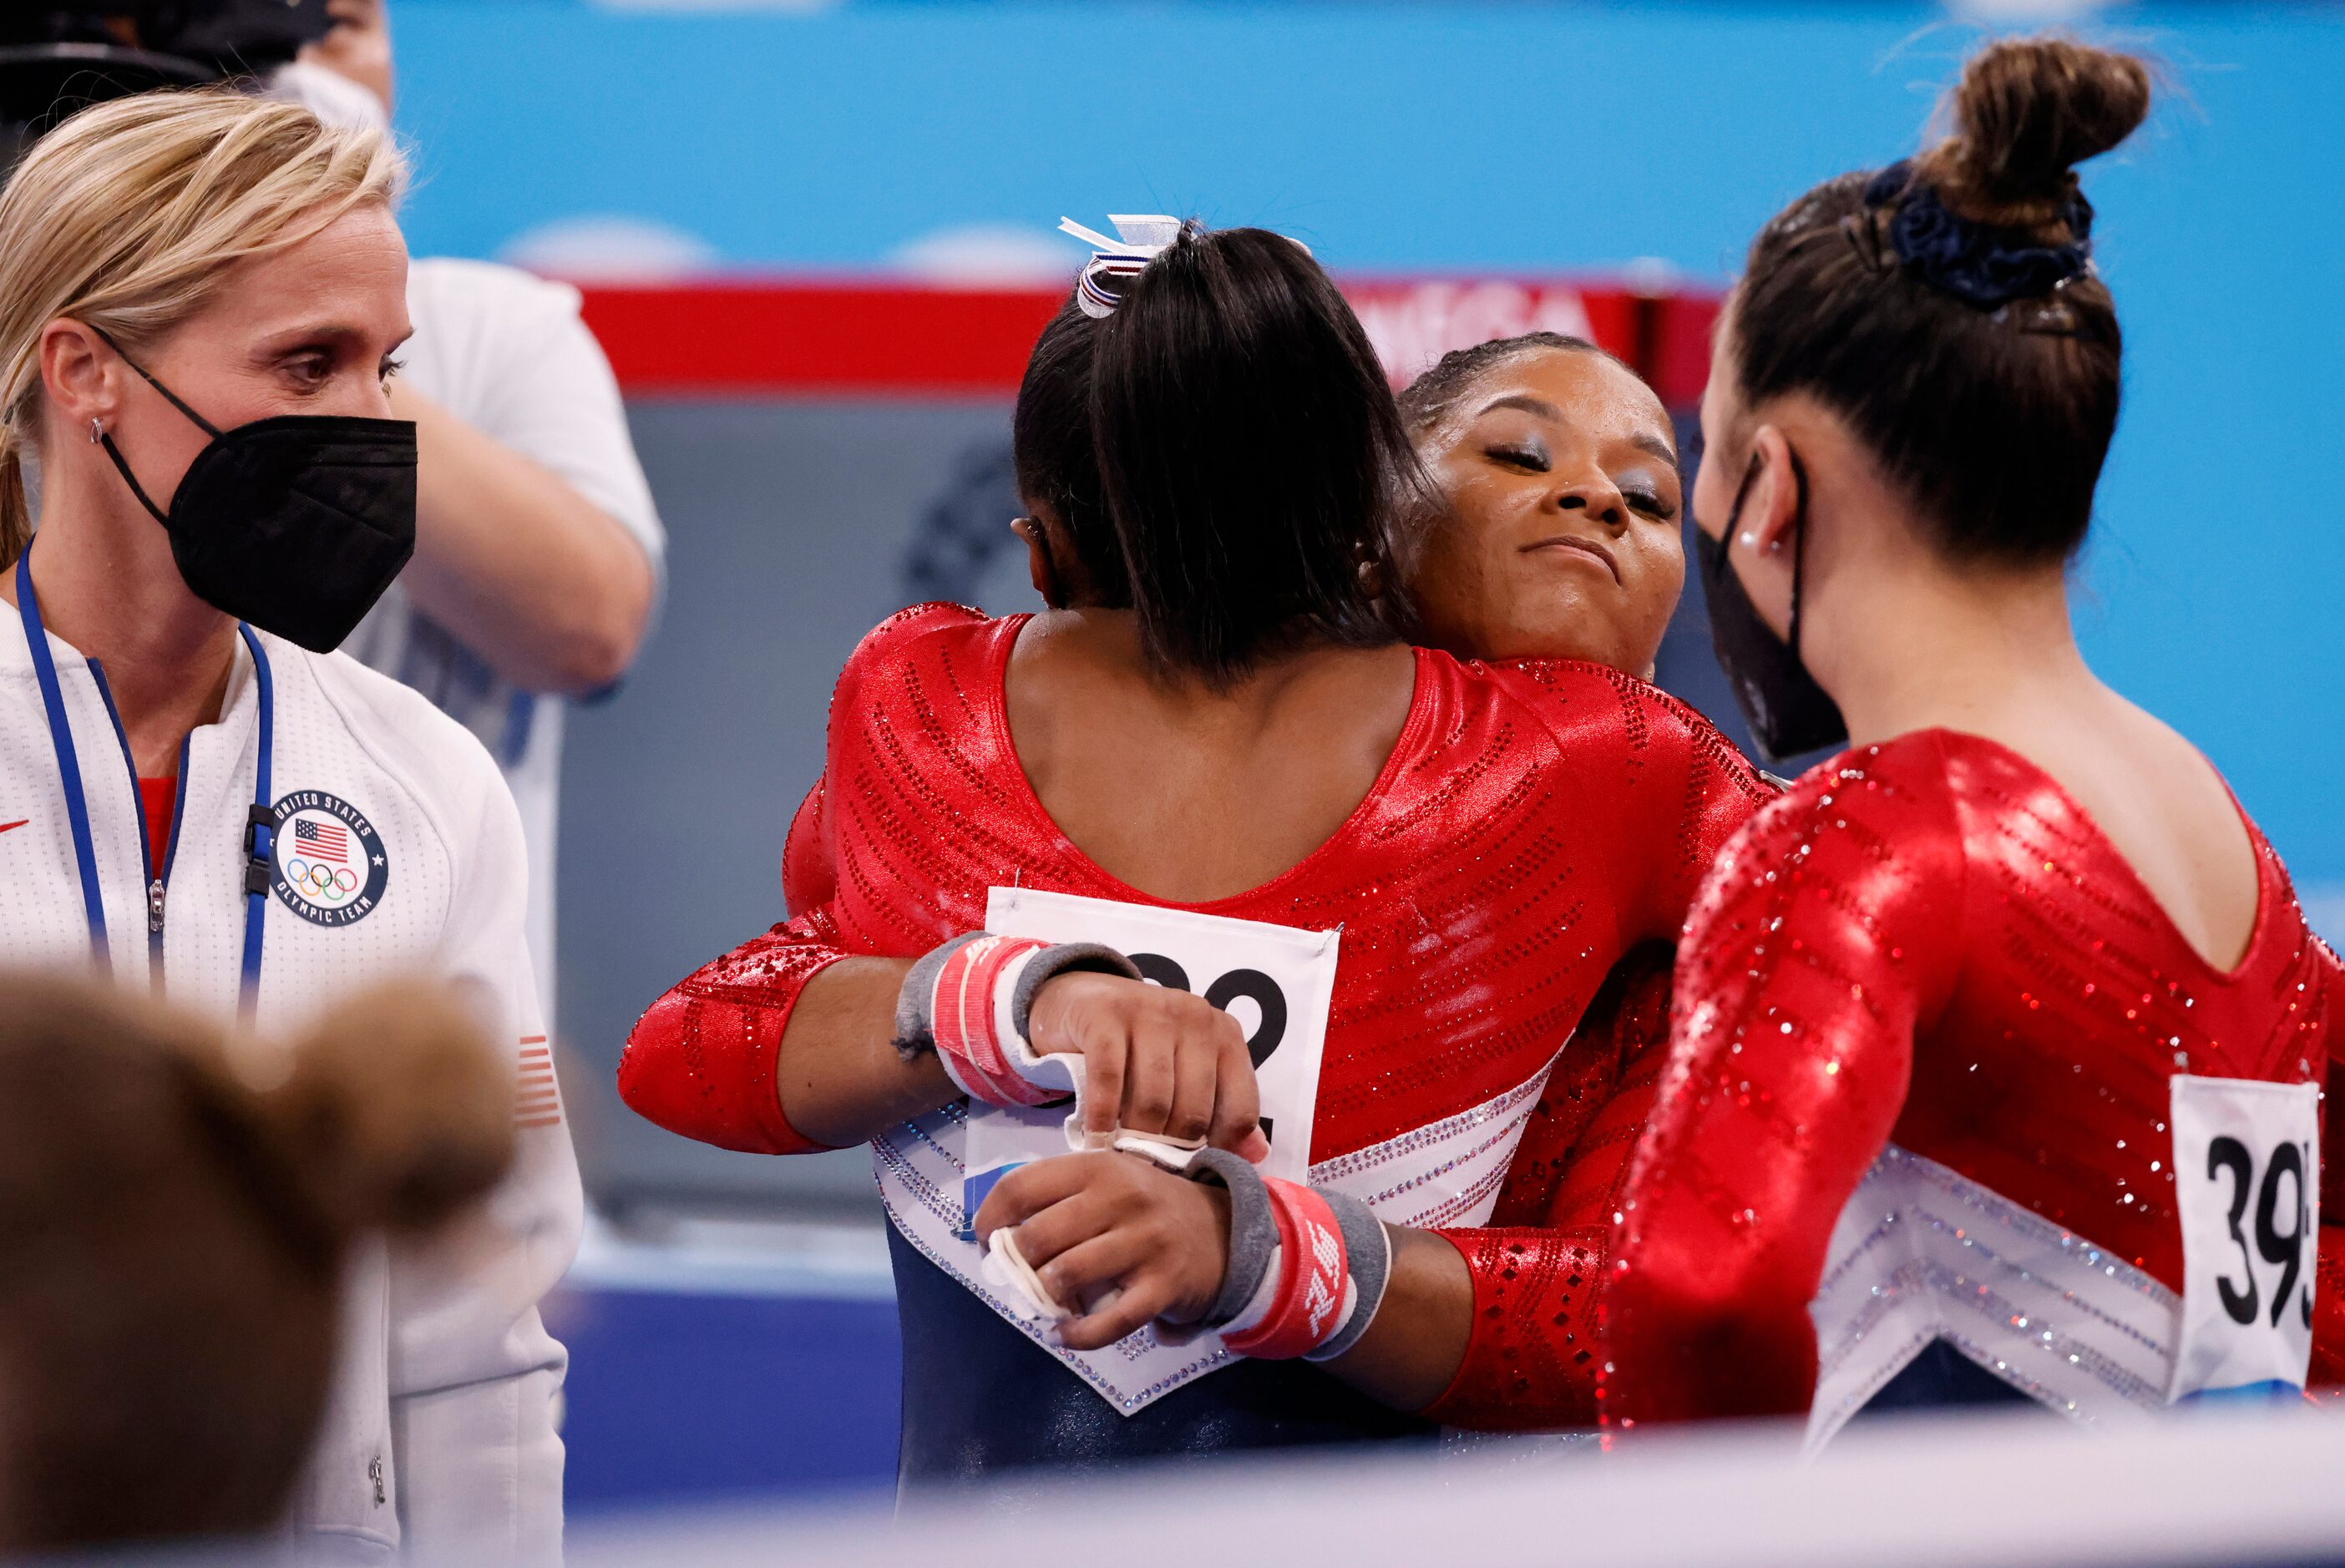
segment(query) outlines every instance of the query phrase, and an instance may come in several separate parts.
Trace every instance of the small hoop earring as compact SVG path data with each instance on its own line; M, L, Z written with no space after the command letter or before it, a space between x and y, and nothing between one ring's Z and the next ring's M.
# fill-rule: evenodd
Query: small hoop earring
M104 427L100 419L93 417L90 426L89 443L93 445L100 444L104 437Z

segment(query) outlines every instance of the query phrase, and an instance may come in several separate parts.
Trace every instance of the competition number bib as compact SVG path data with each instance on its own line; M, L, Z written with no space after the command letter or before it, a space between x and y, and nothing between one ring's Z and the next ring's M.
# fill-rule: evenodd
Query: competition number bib
M2319 1087L2309 1083L2291 1085L2180 1075L2170 1079L2175 1182L2186 1261L2180 1330L2169 1400L2244 1396L2289 1399L2299 1393L2308 1373L2319 1215Z
M1128 955L1149 981L1197 994L1232 1014L1245 1030L1261 1099L1261 1125L1272 1148L1262 1172L1295 1182L1307 1182L1313 1123L1340 932L1315 932L1192 912L1027 889L990 888L986 929L995 935L1033 937L1057 943L1096 941ZM1079 1115L1071 1106L1030 1109L970 1104L968 1115L963 1210L968 1226L995 1182L1017 1166L1081 1147L1069 1134Z

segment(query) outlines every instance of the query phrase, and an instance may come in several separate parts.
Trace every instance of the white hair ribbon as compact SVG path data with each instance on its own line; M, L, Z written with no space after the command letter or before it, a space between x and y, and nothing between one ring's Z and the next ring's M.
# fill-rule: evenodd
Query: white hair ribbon
M1183 227L1182 219L1165 215L1110 215L1109 220L1120 238L1112 239L1063 217L1059 228L1093 248L1093 256L1082 270L1077 290L1080 306L1087 316L1097 319L1114 313L1120 299L1098 280L1101 278L1127 279L1135 277L1178 238Z

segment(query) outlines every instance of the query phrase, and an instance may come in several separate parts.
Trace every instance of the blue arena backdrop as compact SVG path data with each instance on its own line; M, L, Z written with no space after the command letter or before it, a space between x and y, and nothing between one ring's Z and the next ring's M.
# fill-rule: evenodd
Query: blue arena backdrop
M397 0L401 124L422 155L408 224L418 252L489 256L632 237L677 264L837 273L1014 264L1044 246L1059 215L1162 209L1284 228L1352 273L1598 273L1643 257L1699 280L1724 280L1758 223L1822 174L1885 160L1910 147L1978 28L1923 5L1195 4L614 0ZM2334 157L2345 139L2345 8L2212 4L2058 8L2087 34L2141 45L2165 62L2171 90L2137 144L2088 171L2105 236L2100 255L2129 327L2128 402L2079 600L2087 648L2102 671L2204 744L2306 883L2345 882L2345 829L2334 783L2345 749L2345 642L2331 629L2345 564L2345 447L2332 434L2345 308L2332 271L2345 242ZM685 536L679 554L723 546Z
M1347 275L1625 276L1715 288L1759 222L1818 177L1902 153L1981 30L1914 5L1184 4L625 0L397 0L402 126L421 158L407 225L418 253L508 257L553 270L1034 280L1080 258L1051 224L1139 207L1279 227ZM2087 652L2106 675L2199 741L2269 831L2331 931L2345 880L2345 823L2332 803L2345 745L2345 650L2331 607L2345 573L2345 447L2331 436L2345 310L2331 273L2345 239L2333 156L2345 140L2345 10L2210 5L2119 6L2072 24L2163 59L2171 90L2138 145L2090 168L2107 272L2129 327L2128 402L2076 597ZM634 1013L665 981L777 915L774 867L786 814L806 783L830 676L854 635L905 592L905 550L928 519L956 539L999 511L1000 401L966 392L905 398L645 396L634 411L674 538L675 585L663 629L627 691L575 723L565 804L563 1013L573 1042L605 1065ZM867 1179L848 1157L829 1178L746 1169L825 1163L728 1161L721 1182L826 1182L842 1203ZM676 1148L641 1166L652 1187L696 1187L706 1152ZM658 1138L610 1105L596 1133L612 1140ZM975 595L1009 609L1025 602L1014 570Z

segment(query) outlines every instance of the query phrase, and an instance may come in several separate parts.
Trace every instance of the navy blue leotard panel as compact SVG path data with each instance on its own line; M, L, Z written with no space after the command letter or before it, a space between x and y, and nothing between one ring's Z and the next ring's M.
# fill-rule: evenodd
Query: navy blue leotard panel
M1014 1469L1095 1470L1127 1462L1202 1455L1223 1451L1431 1440L1439 1431L1433 1423L1391 1411L1307 1362L1242 1361L1183 1386L1129 1417L1122 1414L1062 1363L1039 1347L909 1245L891 1226L889 1235L903 1342L903 1417L898 1471L906 1489L949 1485Z

